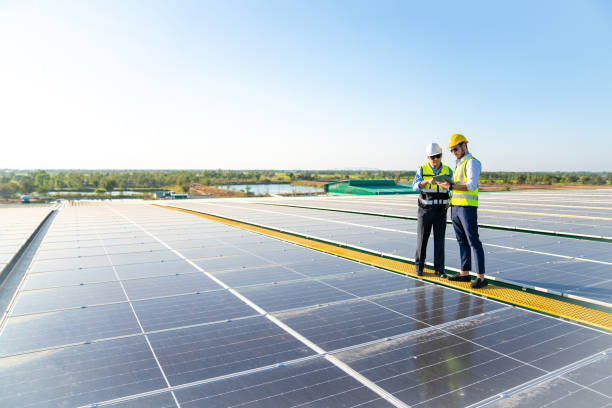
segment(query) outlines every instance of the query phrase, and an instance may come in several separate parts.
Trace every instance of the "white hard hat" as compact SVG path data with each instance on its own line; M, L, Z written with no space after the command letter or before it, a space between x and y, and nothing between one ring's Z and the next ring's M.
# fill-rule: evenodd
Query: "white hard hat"
M431 143L427 145L426 150L426 154L428 157L440 154L442 153L442 150L440 146L436 143Z

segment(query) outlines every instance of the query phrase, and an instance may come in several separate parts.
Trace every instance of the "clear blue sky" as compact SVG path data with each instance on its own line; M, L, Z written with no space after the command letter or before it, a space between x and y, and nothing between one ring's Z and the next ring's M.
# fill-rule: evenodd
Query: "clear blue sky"
M348 168L415 169L424 159L424 146L434 140L443 145L447 164L451 162L446 143L451 133L462 132L470 141L470 149L483 163L484 170L612 171L612 2L608 1L278 1L45 1L5 0L0 3L0 136L3 153L0 168L263 168L308 169Z

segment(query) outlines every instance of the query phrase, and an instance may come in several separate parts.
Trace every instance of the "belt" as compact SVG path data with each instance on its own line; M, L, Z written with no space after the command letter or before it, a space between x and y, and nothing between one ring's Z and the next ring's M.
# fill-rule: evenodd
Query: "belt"
M442 205L450 203L448 199L444 200L425 200L420 197L419 198L419 202L423 205Z
M424 189L419 190L425 193L447 193L449 190L442 188L422 188Z

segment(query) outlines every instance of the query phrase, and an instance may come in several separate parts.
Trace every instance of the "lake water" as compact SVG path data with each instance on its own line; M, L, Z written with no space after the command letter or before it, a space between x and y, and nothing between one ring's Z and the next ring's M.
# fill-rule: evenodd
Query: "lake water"
M237 184L235 185L221 185L216 187L223 189L227 189L240 192L247 192L247 185L250 191L255 195L276 194L293 194L297 193L301 194L310 193L315 193L324 192L323 188L307 186L297 186L289 184Z
M62 196L60 195L80 194L84 196L92 196L98 194L94 192L90 192L68 191L51 191L47 194L52 195L57 195ZM110 194L113 196L124 195L134 195L143 193L144 192L132 191L114 191Z

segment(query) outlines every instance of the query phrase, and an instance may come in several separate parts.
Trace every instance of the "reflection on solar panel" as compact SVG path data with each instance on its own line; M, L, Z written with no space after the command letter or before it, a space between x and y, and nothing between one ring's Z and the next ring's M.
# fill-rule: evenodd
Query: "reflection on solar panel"
M85 406L154 407L225 407L229 406L288 407L353 407L458 406L515 403L527 406L556 399L576 405L588 403L594 407L612 404L610 392L610 359L602 353L612 348L610 334L400 275L190 215L141 204L64 206L53 220L22 283L0 328L0 406L20 407ZM389 237L339 222L315 222L314 217L327 218L320 213L306 217L261 212L258 205L224 204L216 209L240 214L242 219L272 224L282 220L286 229L302 229L315 236L352 238L363 247L398 240L398 232L379 230ZM411 240L403 235L401 245Z

